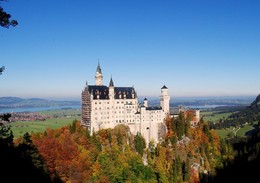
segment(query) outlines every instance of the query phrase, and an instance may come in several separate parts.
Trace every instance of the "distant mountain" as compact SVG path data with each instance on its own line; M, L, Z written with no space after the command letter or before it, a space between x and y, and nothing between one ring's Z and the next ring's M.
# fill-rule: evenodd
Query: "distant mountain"
M236 112L231 115L224 121L220 123L214 124L213 128L218 129L223 128L227 128L231 126L241 126L247 123L260 122L260 94L259 94L252 103L248 106L244 108L243 108L237 112Z
M24 99L16 97L0 97L0 108L11 108L30 107L43 107L62 106L71 106L80 105L80 101L58 101L42 99L36 98Z
M170 105L170 107L187 106L233 106L245 106L243 107L249 106L252 101L253 99L254 101L255 96L245 96L225 97L175 97L171 96ZM139 97L139 102L142 103L144 99L145 98L149 99L148 100L149 105L153 106L157 106L160 105L160 100L158 97Z
M253 102L252 102L250 106L249 106L245 109L237 113L234 113L233 115L229 116L234 119L239 119L241 121L250 122L260 120L260 93Z
M241 97L237 96L239 97L195 97L177 98L172 98L171 101L170 105L171 107L182 106L208 106L212 105L227 106L248 106L254 98L255 97Z

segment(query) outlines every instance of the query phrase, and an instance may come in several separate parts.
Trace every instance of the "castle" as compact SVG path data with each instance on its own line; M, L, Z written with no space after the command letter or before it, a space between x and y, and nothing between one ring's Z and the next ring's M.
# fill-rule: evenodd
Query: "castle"
M99 62L98 64L95 77L96 81L96 85L88 85L88 82L82 92L82 117L81 124L87 128L91 134L95 131L105 128L113 128L119 124L123 124L128 126L132 134L136 135L137 133L141 133L145 140L147 144L152 140L156 143L158 143L160 139L166 131L165 123L164 122L167 115L170 115L170 97L168 93L168 89L165 85L161 88L160 105L159 107L149 107L147 98L144 99L143 103L139 103L137 94L134 87L115 87L112 77L111 78L108 86L103 85L103 77L101 69Z

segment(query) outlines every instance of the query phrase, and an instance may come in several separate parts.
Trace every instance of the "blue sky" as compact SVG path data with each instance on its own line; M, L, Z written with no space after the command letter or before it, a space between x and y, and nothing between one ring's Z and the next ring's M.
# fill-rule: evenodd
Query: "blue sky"
M260 19L260 0L137 0L49 0L41 1L29 0L19 1L11 0L7 2L2 2L1 6L20 23L17 27L8 29L0 28L0 66L5 66L6 70L0 77L0 97L7 96L14 96L26 98L35 97L53 99L79 99L86 81L90 84L95 84L94 78L97 64L99 59L104 77L104 84L108 84L112 74L115 86L134 86L140 96L159 96L161 87L166 84L172 97L201 96L255 96L260 93Z

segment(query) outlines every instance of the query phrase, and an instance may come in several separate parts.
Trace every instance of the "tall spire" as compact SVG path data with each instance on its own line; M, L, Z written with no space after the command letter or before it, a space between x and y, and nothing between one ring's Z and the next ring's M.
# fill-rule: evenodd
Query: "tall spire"
M114 87L113 78L112 80L112 76L111 74L110 84L109 82L109 87Z
M98 65L96 71L97 72L101 74L102 74L102 73L99 61L98 60Z
M98 63L98 67L97 65L95 80L96 78L96 85L98 86L102 86L103 84L103 77L100 65L99 61Z

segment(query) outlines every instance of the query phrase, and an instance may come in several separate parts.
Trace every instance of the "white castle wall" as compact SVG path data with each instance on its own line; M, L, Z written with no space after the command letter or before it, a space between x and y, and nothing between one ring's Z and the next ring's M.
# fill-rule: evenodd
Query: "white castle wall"
M167 114L169 114L169 106L170 98L168 94L168 88L164 86L161 90L160 107L154 108L149 108L147 99L144 101L144 105L141 107L139 107L138 98L132 92L132 99L127 98L123 95L118 98L120 99L115 99L113 82L109 88L109 97L105 99L101 99L97 96L96 100L93 98L93 94L87 93L89 94L83 93L88 92L87 85L82 94L82 100L90 100L91 106L90 111L86 111L82 111L82 115L91 112L91 117L90 126L89 126L91 134L95 131L97 131L103 128L113 128L119 124L124 124L129 126L131 133L135 135L140 132L145 139L147 144L152 140L157 144L159 140L159 136L158 136L160 129L163 125ZM99 65L96 74L96 85L102 86L103 78L100 67ZM89 124L89 122L87 123L82 117L82 124ZM82 101L83 104L88 102ZM89 108L84 108L86 110Z

